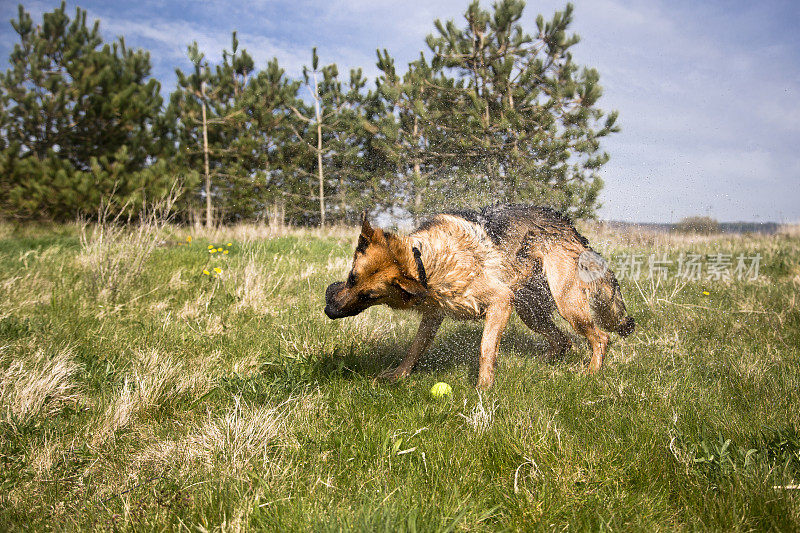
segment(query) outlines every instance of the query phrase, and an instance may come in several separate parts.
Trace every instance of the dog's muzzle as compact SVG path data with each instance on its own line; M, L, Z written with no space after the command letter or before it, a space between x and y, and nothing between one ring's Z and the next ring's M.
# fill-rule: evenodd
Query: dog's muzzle
M345 282L335 282L328 286L325 294L326 306L324 310L325 313L329 318L334 319L342 318L349 315L342 312L336 301L336 297L344 286Z

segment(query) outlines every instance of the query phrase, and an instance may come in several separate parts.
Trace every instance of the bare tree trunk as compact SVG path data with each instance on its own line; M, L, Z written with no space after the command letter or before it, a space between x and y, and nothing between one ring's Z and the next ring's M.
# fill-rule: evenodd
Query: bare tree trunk
M344 179L340 177L339 180L339 198L340 210L341 214L339 223L343 225L347 223L347 212L346 197L345 184Z
M322 165L322 139L321 124L319 121L317 124L317 138L318 136L317 154L319 189L320 213L321 218L320 226L324 226L326 214L325 210L324 181Z
M285 223L285 200L275 200L268 210L268 222L270 227L280 229L284 227Z
M320 227L324 226L326 217L325 208L324 185L324 180L322 162L322 130L320 106L316 70L314 73L314 89L315 111L315 115L317 126L317 159L318 169L319 191L320 213Z
M416 145L415 148L415 157L413 163L413 180L415 192L413 217L415 225L419 224L422 201L421 194L421 176L420 161L418 152L419 148L418 127L418 117L414 117L413 135L412 137Z
M415 187L414 210L414 225L419 224L421 215L422 205L421 191L422 189L420 181L420 166L418 160L414 164L414 179Z
M518 153L518 142L519 136L517 132L513 132L513 154L516 156ZM508 88L508 97L510 109L513 111L515 107L513 96L512 88Z
M206 226L210 228L212 224L211 187L211 183L209 165L208 138L207 133L206 99L205 88L205 82L201 82L202 104L202 116L203 138L204 167L205 175L206 205Z

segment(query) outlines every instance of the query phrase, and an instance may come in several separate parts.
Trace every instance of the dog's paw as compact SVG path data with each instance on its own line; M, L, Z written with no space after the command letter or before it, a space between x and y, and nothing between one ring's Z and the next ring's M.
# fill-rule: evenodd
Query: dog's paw
M597 362L596 360L592 359L589 364L588 367L584 367L583 373L591 376L593 375L597 375L599 372L603 361Z
M406 373L399 369L394 369L390 368L385 370L376 376L373 381L375 383L392 383L397 382L401 380L406 377Z

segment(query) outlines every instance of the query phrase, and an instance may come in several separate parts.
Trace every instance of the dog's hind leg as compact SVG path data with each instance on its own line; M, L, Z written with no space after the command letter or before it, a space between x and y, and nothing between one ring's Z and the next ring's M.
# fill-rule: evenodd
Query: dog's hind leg
M545 335L549 342L549 347L545 356L546 360L553 361L561 357L572 344L568 337L556 325L552 319L552 314L556 307L546 283L543 277L538 281L534 279L516 291L514 295L514 307L523 323L533 331Z
M500 292L486 310L486 319L482 337L479 364L479 371L477 387L484 390L488 389L493 385L496 360L499 348L499 341L511 315L513 294L508 288Z
M533 331L543 335L549 340L549 346L544 360L550 361L554 361L562 357L563 355L572 345L569 337L558 328L551 318L551 310L530 305L527 301L517 299L515 295L515 308L520 318L525 325Z
M444 315L438 312L423 314L423 316L418 331L413 341L407 354L397 368L393 370L387 370L379 375L379 379L394 381L408 376L422 354L426 351L438 330L443 320Z

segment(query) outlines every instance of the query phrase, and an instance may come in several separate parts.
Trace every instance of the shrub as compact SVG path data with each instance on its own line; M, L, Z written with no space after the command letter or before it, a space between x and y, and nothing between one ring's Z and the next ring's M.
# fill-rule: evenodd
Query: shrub
M684 218L674 226L673 231L681 233L705 234L706 235L720 232L720 224L714 219L707 216L693 216Z

